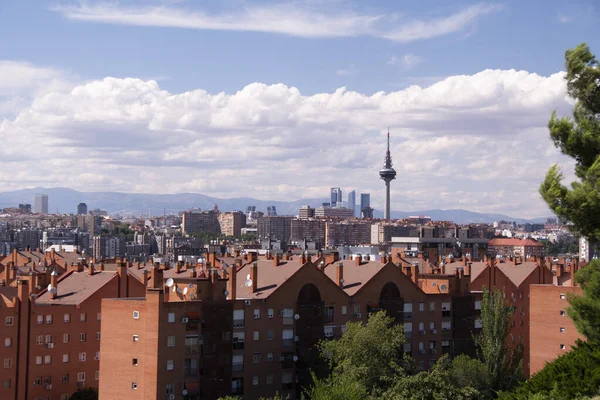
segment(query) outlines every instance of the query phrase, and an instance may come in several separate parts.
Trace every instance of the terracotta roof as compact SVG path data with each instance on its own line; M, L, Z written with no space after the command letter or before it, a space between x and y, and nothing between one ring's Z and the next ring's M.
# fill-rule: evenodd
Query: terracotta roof
M245 283L247 276L250 272L252 263L247 264L238 269L236 277L236 299L266 298L271 294L300 269L303 265L297 260L281 261L279 266L275 267L272 260L260 260L254 261L257 265L257 273L258 277L257 288L257 293L252 293L250 288L246 287Z
M488 243L489 246L520 246L539 247L543 247L543 245L537 241L532 239L501 238L490 239Z
M347 294L351 296L355 294L381 270L385 264L375 261L363 262L359 267L354 260L345 260L336 262L326 268L325 273L332 281L336 283L337 265L341 262L343 265L343 274L344 284L343 289Z
M115 272L109 271L96 271L91 277L85 269L83 272L77 272L71 271L63 275L59 280L57 285L58 295L56 299L52 300L51 295L46 289L40 292L35 304L45 304L50 305L54 304L65 305L76 305L81 303L117 276Z
M485 262L472 262L471 269L471 281L473 281L486 269L487 265ZM464 264L460 260L455 262L446 264L445 269L446 274L455 274L457 268L465 268Z
M496 264L499 270L501 270L511 281L514 284L518 287L522 284L525 279L530 276L532 272L536 270L537 266L535 262L530 261L515 265L512 263L498 263Z

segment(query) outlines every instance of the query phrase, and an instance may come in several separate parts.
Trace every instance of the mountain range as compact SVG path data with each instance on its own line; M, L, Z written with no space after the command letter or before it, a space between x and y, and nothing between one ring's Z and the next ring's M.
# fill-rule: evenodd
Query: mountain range
M158 216L167 213L183 211L191 208L210 209L216 204L221 211L241 210L245 211L247 206L251 205L256 206L257 211L266 212L267 206L275 206L279 215L296 215L300 206L305 205L317 207L328 199L303 199L292 201L266 201L242 197L238 198L222 199L195 193L167 194L144 194L113 192L82 192L62 187L48 188L37 187L32 189L23 189L14 191L0 192L0 208L15 207L22 203L33 204L34 194L47 194L49 199L49 212L75 213L78 203L82 202L87 204L89 210L97 208L108 211L110 215L118 214L125 215L129 214ZM488 214L459 209L446 210L438 209L431 210L405 211L392 211L392 218L402 218L414 215L423 215L428 216L435 220L453 221L460 224L473 223L490 223L501 220L512 221L519 223L532 222L544 222L545 218L528 219L516 218L501 214ZM383 216L383 211L375 210L374 215L377 219Z

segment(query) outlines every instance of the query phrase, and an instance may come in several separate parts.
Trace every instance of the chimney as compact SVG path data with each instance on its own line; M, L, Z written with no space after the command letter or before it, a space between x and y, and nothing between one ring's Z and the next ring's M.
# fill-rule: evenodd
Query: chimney
M273 258L273 264L275 267L279 266L280 263L279 254L275 254Z
M142 269L141 263L139 260L136 265L138 270Z
M57 297L57 286L58 274L55 269L51 274L51 279L50 283L52 288L55 288L55 293L51 293L51 299L56 299Z
M105 262L101 262L100 265L100 271L104 271L105 268L104 263Z
M90 264L88 267L88 275L92 276L93 274L94 276L94 265L95 264L91 263Z
M443 264L442 264L439 270L439 273L442 274L446 274L446 263L445 263Z
M150 288L155 289L160 289L162 285L163 277L163 271L160 269L156 267L152 269L150 279Z
M216 254L213 250L212 252L209 252L208 257L208 263L210 267L215 267L216 263Z
M250 278L252 281L252 293L256 293L258 288L258 268L257 263L253 263L250 269Z
M148 282L148 274L149 274L148 270L144 269L142 272L142 282L144 287L146 287Z
M235 264L229 268L229 278L227 284L227 290L229 293L228 299L233 300L237 299L236 298L236 294L237 284L236 282L237 276L236 274L237 268Z
M236 257L236 258L240 256L240 251L239 249L235 249L234 252L234 257Z
M307 262L310 262L308 263L312 262L312 258L310 254L307 254L306 258Z
M410 267L411 277L412 281L416 284L418 285L418 266L414 265L411 265Z
M127 296L127 263L125 262L120 262L117 267L118 279L119 294L118 298L126 298Z
M16 248L14 248L12 254L12 261L14 265L16 265L18 260L18 252Z
M556 271L556 275L557 277L561 277L565 272L565 269L563 264L558 264L557 267Z
M574 262L572 262L570 268L570 272L571 286L575 286L575 274L577 271L577 264Z
M464 268L457 268L457 274L459 279L463 279L465 275L465 273Z
M360 266L362 262L362 257L359 253L359 255L355 256L354 261L355 261L355 265Z
M305 253L304 252L301 254L300 261L300 262L302 265L306 263L307 261Z
M339 287L343 288L344 284L343 273L343 263L341 262L339 262L336 267L336 282Z
M30 286L28 281L26 280L19 280L17 283L17 296L19 300L21 303L28 302L29 300L30 290Z
M197 277L197 272L195 268L192 268L188 270L190 271L189 276L193 278Z
M181 271L182 263L183 262L179 261L176 264L175 271L178 275Z
M385 265L388 262L386 254L385 256L384 254L381 258L381 263Z
M465 275L470 276L471 276L472 264L472 262L468 262L465 268Z

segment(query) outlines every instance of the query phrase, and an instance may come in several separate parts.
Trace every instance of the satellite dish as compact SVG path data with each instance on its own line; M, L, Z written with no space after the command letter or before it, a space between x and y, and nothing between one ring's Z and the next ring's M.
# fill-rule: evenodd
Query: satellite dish
M168 278L166 282L166 286L168 287L172 287L174 285L174 281L173 278Z
M57 289L53 287L50 289L50 293L53 294L53 295L57 293Z
M190 293L190 298L193 299L195 298L195 294L193 292L191 295Z
M228 290L224 290L224 292L223 292L226 297L229 296L229 291Z
M52 285L50 284L48 284L47 289L49 291L51 291L52 287Z
M342 284L344 284L344 279L340 279L340 284L344 285Z
M300 317L299 314L295 314L294 317L295 320L299 320Z
M298 358L295 354L293 357L293 361L295 362L298 361Z
M245 286L247 287L251 287L253 282L252 281L251 279L247 279L245 282Z
M182 391L182 395L186 396L188 393L189 392L185 389Z
M173 285L172 292L176 292L177 288L174 286Z
M191 283L189 284L188 285L189 288L193 288L195 286Z
M38 285L37 288L37 290L40 290L41 289L41 285Z
M442 291L446 291L447 289L447 288L446 284L444 284L440 285L441 292Z
M187 295L188 291L188 289L186 286L183 290L183 295Z
M251 275L249 274L248 274L246 279L249 280L251 279Z
M176 291L181 294L183 291L181 288L177 288Z

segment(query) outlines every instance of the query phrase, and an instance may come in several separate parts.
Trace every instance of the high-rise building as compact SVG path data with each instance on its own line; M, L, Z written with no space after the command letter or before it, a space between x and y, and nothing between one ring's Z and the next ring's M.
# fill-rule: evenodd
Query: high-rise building
M113 235L101 235L93 237L93 258L96 260L110 259L119 258L125 256L125 237Z
M267 215L270 216L277 216L276 206L268 206L267 209Z
M368 193L361 193L360 200L361 198L360 205L360 214L361 218L373 218L373 210L370 206L370 194Z
M384 215L384 220L389 220L391 212L390 211L391 208L390 203L390 182L395 179L396 175L396 171L392 167L392 162L390 150L389 139L389 130L388 128L387 139L387 149L385 158L385 162L383 168L379 172L380 178L385 181L386 189L386 193Z
M34 213L47 214L48 214L48 195L46 194L35 194L34 197Z
M348 201L347 208L351 209L353 211L353 215L356 216L356 192L357 191L353 190L348 193Z
M201 212L186 212L182 213L182 220L181 225L183 234L186 235L198 233L203 233L220 234L221 232L217 213L213 211L203 211Z
M227 236L240 237L241 235L241 230L245 216L241 211L234 211L232 212L219 213L218 218L220 229L222 234Z
M343 205L342 192L341 188L337 187L336 189L335 187L330 190L331 207L342 207Z
M80 215L86 215L88 210L86 203L79 203L77 207L77 214Z
M259 217L257 221L257 234L260 239L267 238L275 240L279 240L284 244L289 243L291 232L291 221L294 217L282 216L266 216L262 217Z
M315 209L307 205L304 205L299 208L298 218L301 219L306 219L315 217Z

